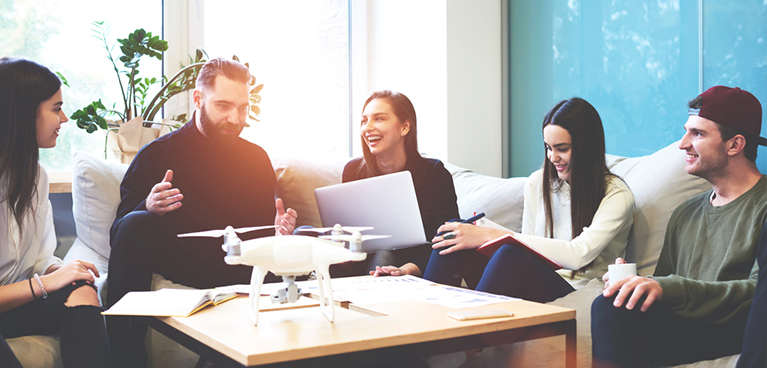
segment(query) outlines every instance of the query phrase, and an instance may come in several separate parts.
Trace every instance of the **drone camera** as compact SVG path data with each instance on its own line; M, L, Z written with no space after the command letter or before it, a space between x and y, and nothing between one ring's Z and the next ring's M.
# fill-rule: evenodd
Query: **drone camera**
M271 294L271 300L273 304L284 304L288 302L295 303L302 294L302 290L295 283L295 276L283 276L283 282L287 284L284 288L278 289L275 293Z

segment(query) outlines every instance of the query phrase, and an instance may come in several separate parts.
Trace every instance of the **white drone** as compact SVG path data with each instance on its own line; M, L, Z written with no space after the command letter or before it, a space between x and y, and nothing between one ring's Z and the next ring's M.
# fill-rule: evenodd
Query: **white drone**
M332 235L316 237L296 235L272 236L243 241L235 234L276 227L266 226L234 229L230 226L223 230L214 230L183 234L178 234L178 237L217 237L224 236L223 250L227 252L224 259L227 264L234 265L240 264L253 266L250 291L251 317L254 324L258 325L258 317L260 293L264 278L268 271L282 277L286 286L271 295L272 303L296 302L302 293L295 283L295 277L316 272L319 286L320 308L330 322L334 321L334 305L329 270L329 265L351 261L362 261L368 255L362 251L362 241L390 237L379 235L360 235L361 231L373 229L372 227L344 227L337 224L331 228L314 228L301 230L322 233L332 231ZM338 241L345 241L349 243L348 250ZM328 298L324 297L327 289Z

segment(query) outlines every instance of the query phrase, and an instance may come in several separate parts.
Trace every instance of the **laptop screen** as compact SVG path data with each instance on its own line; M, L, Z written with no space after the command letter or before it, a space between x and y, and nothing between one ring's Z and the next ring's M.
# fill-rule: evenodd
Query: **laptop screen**
M394 173L315 189L315 195L323 227L331 227L338 223L344 226L371 226L375 228L362 233L373 235L391 235L391 238L377 239L363 242L363 250L367 252L416 246L426 243L424 230L411 173L407 171Z

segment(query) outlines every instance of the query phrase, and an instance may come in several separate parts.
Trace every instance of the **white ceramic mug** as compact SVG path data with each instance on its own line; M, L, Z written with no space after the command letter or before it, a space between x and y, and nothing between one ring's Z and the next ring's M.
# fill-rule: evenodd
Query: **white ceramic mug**
M626 263L624 264L614 264L608 265L609 282L617 281L631 275L637 275L636 264L634 263Z

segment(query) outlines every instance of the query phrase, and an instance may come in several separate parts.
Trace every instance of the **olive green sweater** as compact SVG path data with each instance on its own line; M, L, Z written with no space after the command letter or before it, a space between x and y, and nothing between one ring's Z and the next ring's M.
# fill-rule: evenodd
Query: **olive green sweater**
M712 324L723 323L736 316L748 314L757 281L758 266L755 259L761 232L767 218L767 176L763 175L757 184L747 192L728 204L716 207L709 202L713 191L708 191L685 202L676 208L669 221L662 251L653 277L659 282L663 290L662 302L682 317L693 319Z

